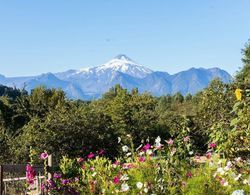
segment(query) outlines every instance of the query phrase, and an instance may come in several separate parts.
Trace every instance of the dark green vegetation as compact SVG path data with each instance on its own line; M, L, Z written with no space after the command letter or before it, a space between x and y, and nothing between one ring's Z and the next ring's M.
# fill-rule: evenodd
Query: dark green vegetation
M120 150L117 146L117 138L121 137L123 141L129 140L127 134L131 135L136 146L143 140L153 141L158 136L165 140L169 138L176 138L184 132L191 137L197 152L204 153L207 149L207 144L212 141L218 143L218 150L222 151L228 156L248 156L249 152L250 111L248 98L234 107L236 100L234 92L236 88L245 89L250 89L250 47L248 43L243 51L243 59L244 67L237 74L232 84L224 84L218 80L213 80L208 87L194 96L188 95L184 97L179 93L172 96L167 95L157 98L145 93L141 94L135 89L130 92L116 85L100 99L91 102L67 100L63 91L53 89L37 88L29 94L23 90L9 88L4 86L0 86L0 163L26 163L29 159L30 146L38 153L46 150L57 158L58 156L67 155L71 157L83 156L89 153L104 149L107 156L112 158L118 155ZM243 93L243 97L247 95Z

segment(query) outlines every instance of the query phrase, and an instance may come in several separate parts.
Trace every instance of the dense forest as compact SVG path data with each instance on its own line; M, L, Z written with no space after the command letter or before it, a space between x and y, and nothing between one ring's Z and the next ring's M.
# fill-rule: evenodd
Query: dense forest
M138 146L144 142L153 142L158 135L162 140L175 139L188 135L192 140L196 152L201 154L206 151L208 143L216 142L218 151L229 157L242 156L249 157L249 146L250 136L249 128L250 120L249 94L250 84L250 44L248 43L242 51L244 67L236 75L234 81L227 85L218 80L212 81L208 87L193 96L189 94L183 97L180 93L158 97L154 97L147 93L139 94L137 89L130 91L122 88L118 85L112 88L100 99L91 101L73 100L67 99L64 92L60 90L41 87L35 89L29 94L24 90L0 86L0 163L26 163L29 159L30 148L38 154L45 150L54 155L56 160L61 156L76 157L86 155L94 151L105 150L105 155L113 159L118 156L120 149L117 145L117 139L121 138L124 143L129 142L128 137L132 137L134 145ZM235 93L236 89L242 90L238 93L246 100L235 105L236 100Z

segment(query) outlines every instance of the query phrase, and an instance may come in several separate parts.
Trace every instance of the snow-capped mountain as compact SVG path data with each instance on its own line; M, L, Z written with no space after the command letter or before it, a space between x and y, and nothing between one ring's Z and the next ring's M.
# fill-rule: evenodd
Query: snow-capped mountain
M81 76L82 75L94 75L99 76L103 74L114 74L117 72L121 72L137 78L143 78L147 76L149 74L153 72L153 71L135 62L125 55L121 54L104 64L98 66L87 68L83 68L78 71L74 70L67 71L65 75L65 73L59 73L56 75L60 78L66 79L65 78L65 76L69 78L71 77L75 77L77 75Z
M143 78L149 74L153 72L153 71L143 66L138 64L125 55L119 55L117 56L108 62L102 65L94 67L93 68L81 69L79 73L89 74L90 73L94 73L98 75L108 72L112 72L113 73L117 72L121 72L137 78Z
M50 73L29 77L14 77L10 78L0 75L0 83L9 86L15 86L21 88L25 86L28 91L38 86L42 85L51 88L60 88L65 91L69 98L78 99L91 99L100 97L104 93L108 91L112 87L117 84L120 84L121 86L130 90L137 87L140 92L148 91L157 96L179 92L185 95L185 94L189 93L193 94L206 87L211 80L218 77L224 82L230 82L232 78L227 72L218 68L207 69L201 68L194 68L171 75L165 72L153 71L146 67L135 62L125 55L119 55L102 65L89 68L85 68L80 70L69 70L65 72L56 73L54 74Z

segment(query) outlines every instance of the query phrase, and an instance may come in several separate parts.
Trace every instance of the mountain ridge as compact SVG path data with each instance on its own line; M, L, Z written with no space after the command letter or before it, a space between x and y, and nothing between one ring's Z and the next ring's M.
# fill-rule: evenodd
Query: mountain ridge
M47 73L36 76L26 77L5 77L4 75L0 75L0 84L10 86L14 86L20 88L25 87L29 92L34 88L42 85L51 88L59 88L65 91L68 97L74 99L94 99L99 97L106 92L112 87L117 84L120 84L121 86L130 90L134 88L138 88L139 92L149 92L156 96L167 94L173 94L177 92L181 92L184 95L188 93L194 94L208 86L209 82L214 79L218 78L227 83L231 81L232 79L231 75L224 70L217 67L207 69L203 68L191 68L171 75L169 73L161 71L154 71L134 61L130 58L123 54L122 54L101 65L74 71L73 69L64 72L52 73Z

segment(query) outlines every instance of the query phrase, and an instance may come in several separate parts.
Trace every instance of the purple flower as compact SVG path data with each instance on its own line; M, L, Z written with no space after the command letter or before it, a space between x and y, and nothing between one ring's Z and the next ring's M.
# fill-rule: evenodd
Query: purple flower
M55 188L56 187L56 183L51 179L47 181L49 182L48 183L50 187L51 188Z
M64 185L68 185L66 184L70 183L70 180L66 179L63 179L61 183Z
M40 159L44 160L48 158L48 153L44 152L40 154Z
M101 149L98 153L99 155L103 155L105 152L105 150Z
M54 173L53 177L56 179L59 179L63 176L59 173Z

